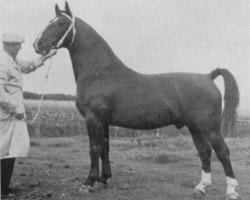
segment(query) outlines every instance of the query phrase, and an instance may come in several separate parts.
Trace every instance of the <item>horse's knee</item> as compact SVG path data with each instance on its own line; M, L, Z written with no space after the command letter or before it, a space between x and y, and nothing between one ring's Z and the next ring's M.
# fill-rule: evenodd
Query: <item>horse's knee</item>
M103 142L103 152L101 152L105 155L103 156L108 155L109 151L109 139L108 139L104 137Z
M212 151L210 146L206 146L208 147L204 147L204 149L202 149L199 153L200 156L202 160L204 159L205 160L209 159L211 156Z
M102 145L98 144L94 144L96 145L91 145L90 148L90 154L91 156L100 155L100 154L102 150Z

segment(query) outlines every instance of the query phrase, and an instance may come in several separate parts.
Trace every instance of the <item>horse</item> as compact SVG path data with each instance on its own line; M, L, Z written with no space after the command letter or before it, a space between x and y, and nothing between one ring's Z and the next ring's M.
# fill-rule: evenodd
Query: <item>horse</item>
M74 17L67 2L65 2L65 10L60 10L57 4L55 4L55 16L38 36L33 45L38 54L44 55L52 49L66 48L69 52L72 63L76 85L76 108L85 118L90 146L90 158L91 162L88 176L83 185L85 192L94 192L94 183L99 182L106 184L108 179L112 177L109 156L109 126L114 126L142 130L154 129L170 125L174 125L179 129L185 126L189 129L200 158L202 167L201 172L201 179L194 191L199 194L205 194L205 189L211 185L211 151L214 150L224 169L227 185L226 195L228 199L238 199L238 194L236 190L238 183L233 171L230 159L229 149L222 136L222 132L227 132L235 127L239 94L237 83L233 75L226 69L217 68L208 74L185 73L141 74L129 68L118 58L104 39L89 25L78 17ZM222 95L213 80L222 75L225 84L224 103L224 110L222 110ZM102 165L101 175L99 175L99 159Z

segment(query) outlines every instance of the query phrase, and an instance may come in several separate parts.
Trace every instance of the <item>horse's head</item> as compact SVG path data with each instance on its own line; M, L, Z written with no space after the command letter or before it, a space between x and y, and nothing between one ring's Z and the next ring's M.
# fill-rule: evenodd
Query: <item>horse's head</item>
M76 34L75 27L75 19L72 14L70 10L67 2L65 2L65 11L61 11L56 3L55 7L56 17L50 21L45 30L40 33L33 45L34 47L36 52L43 55L47 54L50 50L51 49L57 49L63 47L70 47L74 40L75 32Z

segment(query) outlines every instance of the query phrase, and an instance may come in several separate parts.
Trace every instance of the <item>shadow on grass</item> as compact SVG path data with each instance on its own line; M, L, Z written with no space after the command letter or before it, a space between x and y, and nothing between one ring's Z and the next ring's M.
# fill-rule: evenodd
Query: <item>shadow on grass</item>
M40 147L41 145L41 144L37 142L31 141L30 144L30 146L35 147Z
M165 153L160 153L160 154L155 156L153 160L153 162L157 163L158 164L176 163L180 162L186 159L185 158L181 157L178 155L169 154Z
M49 147L54 147L58 148L65 147L70 147L71 145L72 144L64 143L55 143L47 145Z

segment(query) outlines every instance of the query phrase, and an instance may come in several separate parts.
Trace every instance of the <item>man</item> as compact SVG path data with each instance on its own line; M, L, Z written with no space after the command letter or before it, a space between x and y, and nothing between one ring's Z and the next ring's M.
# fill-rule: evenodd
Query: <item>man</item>
M36 70L39 67L43 65L44 61L52 56L56 53L56 50L52 50L46 55L31 61L25 61L21 60L16 57L21 48L21 44L24 42L24 38L20 35L13 33L7 33L2 36L3 51L0 51L0 148L1 170L1 198L7 198L14 195L10 193L10 189L9 187L16 157L24 157L27 155L29 147L29 137L25 120L25 113L23 100L22 81L21 73L29 73Z

